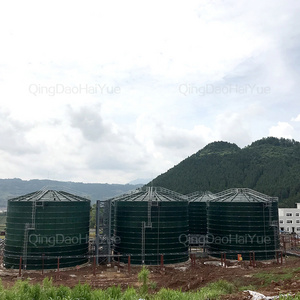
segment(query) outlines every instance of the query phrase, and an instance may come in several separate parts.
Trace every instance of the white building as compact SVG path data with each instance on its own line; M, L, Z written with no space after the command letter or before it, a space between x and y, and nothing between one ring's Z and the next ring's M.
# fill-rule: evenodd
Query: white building
M284 231L292 233L293 232L300 234L300 203L297 203L297 208L280 208L278 209L279 217L279 227L280 231Z

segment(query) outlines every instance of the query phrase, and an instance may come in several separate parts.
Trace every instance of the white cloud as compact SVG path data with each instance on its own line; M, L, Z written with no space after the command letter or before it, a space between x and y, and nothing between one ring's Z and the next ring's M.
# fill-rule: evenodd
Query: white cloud
M285 122L278 122L276 126L272 126L269 130L269 136L271 136L279 138L285 138L292 139L293 137L293 133L294 129L289 123Z
M180 1L152 1L148 3L137 1L53 1L49 4L29 0L3 3L0 13L0 102L0 177L45 178L50 175L51 179L124 183L137 178L148 178L158 175L212 141L225 140L243 146L269 134L297 138L297 123L289 124L278 120L291 120L299 123L300 115L292 119L298 106L300 71L298 54L300 47L299 39L295 38L300 32L299 8L300 2L262 1L231 1L217 2L206 0L184 2ZM254 86L271 89L269 93L246 91L201 93L199 89L208 84L217 88ZM183 84L196 89L183 95L178 88Z
M300 122L300 113L296 118L292 118L291 122L292 121L297 122Z

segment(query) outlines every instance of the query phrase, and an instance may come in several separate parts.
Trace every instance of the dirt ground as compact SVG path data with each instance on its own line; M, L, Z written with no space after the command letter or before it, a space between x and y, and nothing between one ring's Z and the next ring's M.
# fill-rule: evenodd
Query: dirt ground
M249 266L249 262L229 262L227 267L220 266L220 261L213 259L197 259L194 266L189 262L172 266L165 266L162 268L158 266L149 266L150 273L149 280L153 283L151 291L154 292L163 287L174 289L180 289L183 291L196 290L212 282L223 279L233 283L238 286L248 286L253 284L259 287L256 291L260 292L268 296L281 294L285 294L290 292L294 293L300 291L300 271L293 274L293 278L288 280L277 282L272 282L266 287L264 281L252 276L257 272L282 273L289 268L300 268L300 258L289 257L284 260L282 266L275 261L269 262L258 262L256 267ZM41 271L22 271L21 279L27 279L32 283L41 283L45 277L53 278L54 285L66 285L73 288L78 282L87 283L94 288L106 288L112 286L118 285L125 289L129 286L138 287L139 285L137 277L142 266L131 266L130 272L127 265L122 264L118 267L117 262L110 265L101 265L96 267L94 276L93 264L88 264L81 267L63 270L44 271L43 275ZM12 285L19 279L19 270L10 270L0 267L0 277L4 286L8 287ZM232 295L225 296L224 299L249 299L249 294L245 292L239 292Z

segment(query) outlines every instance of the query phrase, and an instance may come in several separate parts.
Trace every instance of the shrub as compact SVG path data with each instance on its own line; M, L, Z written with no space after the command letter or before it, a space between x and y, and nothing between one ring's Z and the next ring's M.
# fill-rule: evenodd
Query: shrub
M141 294L144 295L148 293L148 277L150 272L149 271L145 266L143 266L141 271L139 272L138 277L138 281L142 283L141 288Z

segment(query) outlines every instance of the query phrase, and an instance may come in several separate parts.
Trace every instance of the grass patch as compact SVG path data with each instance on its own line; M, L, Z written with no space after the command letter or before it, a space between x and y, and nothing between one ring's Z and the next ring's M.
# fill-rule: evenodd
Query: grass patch
M257 286L252 284L251 285L243 286L239 286L238 289L239 291L243 291L248 290L255 291L257 288Z
M300 272L300 268L289 268L287 269L281 269L280 272L276 273L272 273L264 272L257 273L253 275L253 278L255 278L259 279L263 281L263 286L266 286L272 283L273 282L278 282L293 279L293 278L298 277L298 275Z
M253 291L257 290L258 286L257 284L256 284L258 280L256 279L253 280L253 276L251 274L251 277L243 277L235 278L232 282L238 291L253 290Z
M235 289L234 285L224 280L219 280L219 281L211 283L196 292L184 292L167 289L161 289L157 294L153 296L155 298L149 298L147 299L162 300L189 300L193 300L220 299L221 295L231 294Z
M140 298L150 300L184 300L219 299L223 295L232 293L235 289L234 285L224 280L220 280L216 282L208 284L208 285L195 292L184 292L167 289L161 289L158 293L151 295L147 293L143 289L143 295L141 295L140 291L130 287L123 292L119 286L110 287L104 290L92 290L88 284L77 284L73 289L62 285L58 287L53 286L52 279L45 278L42 284L31 284L27 281L17 281L14 286L8 289L4 289L0 279L0 299L3 300L82 300L96 300L100 299L109 300L136 300Z
M300 268L288 268L284 269L276 270L275 272L271 273L267 271L260 272L252 274L246 281L244 277L235 279L232 282L236 287L238 291L251 290L255 291L256 290L260 287L265 287L273 283L277 283L282 281L293 280L299 280L300 278Z
M282 273L284 274L276 273L258 273L253 276L254 277L263 281L263 286L266 286L272 283L273 282L277 282L291 279L295 275L292 273Z

